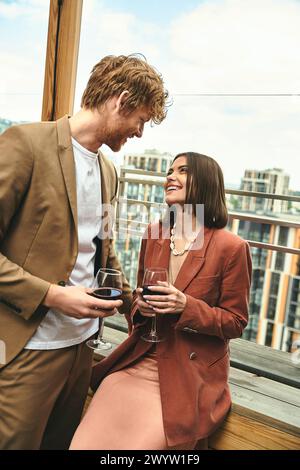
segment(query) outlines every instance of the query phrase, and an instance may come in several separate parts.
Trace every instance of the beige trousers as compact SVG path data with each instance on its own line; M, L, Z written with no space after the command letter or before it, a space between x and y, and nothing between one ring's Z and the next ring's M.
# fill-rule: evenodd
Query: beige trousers
M84 343L70 347L53 350L24 350L10 363L0 370L0 449L67 449L77 426L79 424L89 385L92 361L92 351Z

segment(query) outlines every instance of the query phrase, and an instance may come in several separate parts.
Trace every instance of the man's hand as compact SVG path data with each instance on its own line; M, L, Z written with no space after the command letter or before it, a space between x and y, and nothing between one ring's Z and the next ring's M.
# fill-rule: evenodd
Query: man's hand
M58 310L65 315L79 319L105 317L114 315L123 302L120 300L111 301L99 299L88 294L93 293L93 289L86 288L78 286L72 287L60 287L52 283L44 299L43 304L44 306Z

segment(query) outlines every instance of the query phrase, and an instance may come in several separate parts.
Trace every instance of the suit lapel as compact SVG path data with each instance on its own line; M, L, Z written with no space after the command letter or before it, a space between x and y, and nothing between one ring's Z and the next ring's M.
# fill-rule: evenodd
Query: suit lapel
M192 280L199 272L204 264L206 252L214 231L215 230L204 228L204 236L203 243L200 243L203 234L200 233L197 238L195 244L199 242L199 249L190 250L179 272L174 284L177 289L183 292L188 286ZM163 238L161 237L155 241L152 252L146 261L145 268L154 267L158 266L169 270L170 254L170 238Z
M70 126L69 125L68 117L67 115L57 121L58 148L58 152L63 175L64 179L69 202L75 226L76 234L78 230L77 205L76 178L75 166L72 143L71 140Z
M205 258L197 254L190 251L187 256L181 268L175 281L174 285L179 291L183 292L188 286L192 280L198 273L201 269L204 263Z
M102 204L108 204L110 201L108 194L108 183L110 183L107 179L104 162L104 157L100 151L98 151L98 159L100 168L101 182L101 188ZM106 175L106 180L105 178ZM102 216L103 218L103 213Z
M148 262L146 262L146 268L154 267L158 267L162 268L169 269L170 251L170 240L168 239L161 239L162 238L155 240L155 241L151 255Z
M108 236L104 237L104 227L103 225L107 219L107 213L104 213L103 206L110 203L109 191L111 182L108 178L108 175L106 170L105 165L104 157L100 151L98 151L98 159L100 168L101 184L102 209L102 220L101 231L102 235L101 264L102 267L106 266L106 262L109 250L109 246L110 240Z
M196 240L200 245L203 245L198 249L190 250L179 272L174 284L175 287L182 292L186 289L195 276L199 273L202 268L205 261L206 252L209 244L211 240L214 230L204 227L204 234L200 232ZM201 237L203 237L203 243L200 243Z

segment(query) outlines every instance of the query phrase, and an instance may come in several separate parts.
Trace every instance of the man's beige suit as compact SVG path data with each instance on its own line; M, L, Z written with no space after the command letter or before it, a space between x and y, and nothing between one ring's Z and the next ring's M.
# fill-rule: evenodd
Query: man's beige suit
M41 305L51 283L63 285L68 279L76 261L78 249L75 167L68 119L66 115L57 121L23 125L10 128L0 136L0 340L5 343L6 355L3 372L21 353L24 347L46 314L47 308ZM117 178L115 168L103 155L99 155L99 159L101 174L102 202L114 204L117 190ZM96 255L98 265L120 269L120 265L115 255L111 239L107 238L99 243ZM123 313L129 310L130 288L125 281Z

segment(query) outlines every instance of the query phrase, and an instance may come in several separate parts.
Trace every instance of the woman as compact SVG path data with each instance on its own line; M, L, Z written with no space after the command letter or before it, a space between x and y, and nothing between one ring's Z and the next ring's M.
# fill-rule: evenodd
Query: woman
M168 268L171 284L152 287L152 292L159 291L166 295L142 296L142 288L137 288L131 314L129 338L116 349L113 353L94 368L91 386L96 392L88 410L74 436L70 449L85 449L128 450L193 449L198 441L210 435L222 422L230 409L231 401L228 383L229 361L228 343L230 339L240 337L246 325L251 272L251 261L248 243L224 229L228 220L222 171L219 166L212 158L192 152L177 155L168 173L165 185L165 198L168 205L177 207L176 220L167 238L163 238L163 224L159 224L159 239L149 236L154 226L148 227L147 236L143 238L139 261L138 286L141 286L145 269L151 267ZM186 207L192 207L192 219L194 226L198 225L197 204L204 204L204 229L199 231L196 239L184 230ZM158 331L167 339L154 345L142 340L141 336L149 331L149 314L158 313Z

